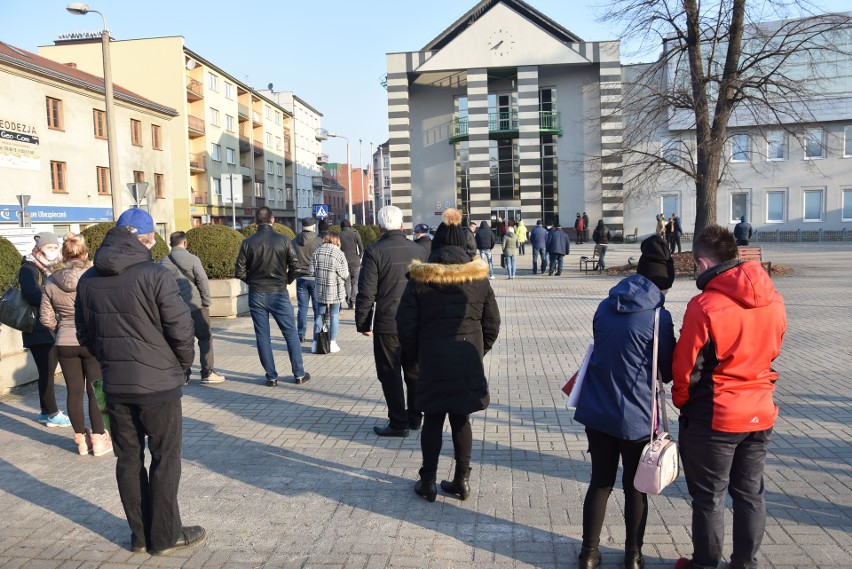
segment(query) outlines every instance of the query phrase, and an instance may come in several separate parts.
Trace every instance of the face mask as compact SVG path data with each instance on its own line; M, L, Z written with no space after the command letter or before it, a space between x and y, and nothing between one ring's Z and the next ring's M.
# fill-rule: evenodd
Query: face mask
M44 251L43 254L46 259L51 262L52 262L58 259L60 255L60 251Z

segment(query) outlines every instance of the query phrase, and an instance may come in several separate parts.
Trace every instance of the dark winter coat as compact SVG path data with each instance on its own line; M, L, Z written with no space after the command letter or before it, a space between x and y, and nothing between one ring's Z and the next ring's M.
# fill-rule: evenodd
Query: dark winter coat
M496 239L494 234L490 228L487 221L482 221L476 232L475 237L477 248L481 250L489 250L493 249L496 243Z
M608 298L599 304L593 321L594 349L578 401L574 419L586 426L623 440L635 441L649 438L650 434L654 313L656 308L663 306L665 297L651 281L640 275L633 275L622 280L610 290ZM658 368L664 382L672 381L672 362L675 340L671 314L663 308L660 313L658 359Z
M322 237L312 231L307 231L303 230L300 234L296 236L292 242L296 254L297 262L297 269L296 276L300 278L312 278L309 273L309 269L314 252L322 245L323 241Z
M474 232L472 232L466 227L464 231L466 242L465 250L468 254L471 260L472 260L478 257L478 251Z
M181 297L177 283L169 270L153 261L150 251L132 234L124 228L116 227L108 232L95 255L94 264L78 281L75 317L78 341L96 357L101 366L108 402L127 402L152 403L178 398L194 357L194 327L189 308Z
M340 243L340 249L344 253L351 273L353 268L358 267L361 261L361 257L364 252L364 247L362 239L359 233L350 227L341 228L339 235Z
M547 229L540 225L536 225L530 233L529 235L529 239L531 246L535 249L546 249L548 234Z
M557 254L568 255L570 250L570 241L567 234L560 229L556 228L550 233L547 243L547 252L550 254Z
M357 331L390 334L397 334L396 315L398 306L407 282L408 267L414 259L423 261L427 258L425 249L407 238L402 230L390 230L384 232L379 240L366 250L362 262L358 285L358 293L356 298L355 319ZM375 303L375 316L372 315Z
M255 233L242 242L235 265L235 277L247 283L251 292L286 292L288 284L294 280L299 268L295 250L289 238L274 231L270 224L259 224Z
M735 240L748 242L751 238L753 234L752 225L746 221L744 216L739 223L735 227L733 233Z
M488 384L482 361L498 337L500 324L499 310L488 277L488 265L480 259L466 262L467 256L462 248L448 246L439 249L443 262L428 263L412 262L410 269L410 279L405 289L396 318L399 340L406 357L416 357L419 364L416 400L417 410L428 413L449 412L459 414L466 414L485 409L489 402Z
M53 344L55 340L54 333L40 322L40 309L45 283L47 278L33 262L23 258L19 273L19 286L23 296L34 309L35 315L35 324L31 333L22 332L23 347L38 345Z
M592 237L594 242L599 245L607 245L609 240L611 237L611 233L601 221L596 227L593 232L593 236Z
M427 259L431 252L432 246L432 239L429 235L424 235L414 241L426 250L426 255Z

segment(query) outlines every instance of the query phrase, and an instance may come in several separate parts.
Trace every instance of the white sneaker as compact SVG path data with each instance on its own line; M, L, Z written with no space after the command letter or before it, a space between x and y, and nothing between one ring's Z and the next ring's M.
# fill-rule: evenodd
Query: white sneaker
M336 341L331 341L330 344L330 353L334 353L342 351Z

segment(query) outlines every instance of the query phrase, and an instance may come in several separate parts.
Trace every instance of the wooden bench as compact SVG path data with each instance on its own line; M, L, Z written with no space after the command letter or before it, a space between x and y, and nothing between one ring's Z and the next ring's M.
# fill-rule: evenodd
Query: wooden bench
M772 263L767 261L763 261L762 256L762 251L761 247L756 247L742 246L738 248L738 258L745 260L752 260L759 261L771 277L772 274Z
M589 271L589 264L591 264L591 270L594 271L599 270L599 260L602 247L599 244L594 247L593 253L591 257L587 256L583 256L579 257L580 269L585 271L587 274Z
M637 243L638 241L638 228L639 227L635 228L633 234L625 234L624 237L624 243Z

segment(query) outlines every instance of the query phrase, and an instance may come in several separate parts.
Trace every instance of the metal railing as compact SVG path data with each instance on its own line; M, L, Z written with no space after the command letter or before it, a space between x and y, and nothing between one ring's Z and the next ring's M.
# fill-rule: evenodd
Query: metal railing
M206 161L205 163L206 153L189 153L189 165L191 170L197 170L204 171L206 168Z
M205 132L205 123L204 119L191 115L187 115L188 123L188 129L197 133L204 134Z
M489 132L506 132L518 130L518 113L515 111L503 111L505 112L491 113L488 114L488 126Z
M562 133L561 124L561 113L556 111L539 111L539 128L543 131L556 131L560 134Z
M245 105L241 104L238 104L238 116L247 119L251 118L250 117L250 112L249 108Z
M186 88L187 92L192 94L200 98L204 96L203 89L203 83L197 80L188 77Z

